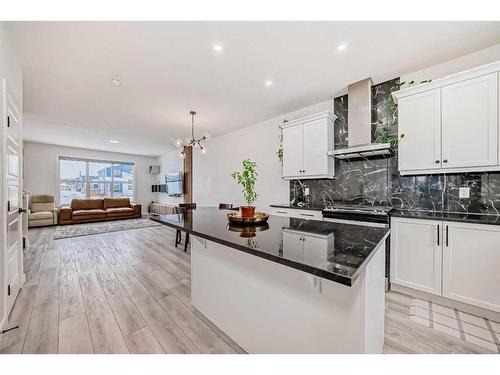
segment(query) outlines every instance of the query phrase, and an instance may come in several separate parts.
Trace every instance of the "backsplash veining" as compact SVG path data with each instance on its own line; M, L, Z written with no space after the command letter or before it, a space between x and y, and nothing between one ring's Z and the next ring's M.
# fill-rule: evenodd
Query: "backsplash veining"
M500 172L425 175L421 176L400 176L397 167L397 155L390 157L383 157L375 159L343 160L335 160L335 180L302 180L301 183L310 188L309 205L322 206L333 203L346 204L381 205L404 209L469 213L500 214ZM376 141L382 128L388 126L392 135L397 133L397 109L389 94L399 88L399 78L372 87L372 141ZM335 148L346 148L348 135L348 96L346 95L334 99L334 111L338 118L335 122ZM290 185L290 199L302 193L298 180L291 180ZM470 198L464 199L459 198L459 187L470 187Z

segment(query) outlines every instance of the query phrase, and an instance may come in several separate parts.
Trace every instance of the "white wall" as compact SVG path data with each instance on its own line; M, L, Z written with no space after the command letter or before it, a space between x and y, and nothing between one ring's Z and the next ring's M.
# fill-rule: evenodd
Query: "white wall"
M153 176L149 174L149 165L157 165L157 158L126 154L114 153L61 146L51 145L26 141L24 144L24 188L35 194L48 194L53 195L58 199L57 195L58 191L58 157L62 156L90 158L128 162L133 162L135 165L135 198L136 202L142 204L143 213L147 212L147 206L154 198L154 193L151 192L151 186L154 182Z
M157 165L161 165L161 172L158 177L161 184L165 184L165 174L172 172L183 171L183 161L178 155L177 151L174 151L163 154L157 158ZM183 202L183 197L173 197L169 196L165 193L157 193L155 198L157 202L173 205L177 205Z
M22 67L17 56L16 51L9 37L8 23L0 22L0 91L1 89L1 82L4 77L9 87L20 110L22 112L23 98L22 90L23 88L23 80ZM0 167L0 205L1 209L0 220L0 313L0 329L3 329L7 321L6 300L6 272L5 268L7 247L5 238L6 204L4 197L4 181L3 168ZM0 165L4 165L3 155L5 123L4 122L4 112L2 94L0 94Z

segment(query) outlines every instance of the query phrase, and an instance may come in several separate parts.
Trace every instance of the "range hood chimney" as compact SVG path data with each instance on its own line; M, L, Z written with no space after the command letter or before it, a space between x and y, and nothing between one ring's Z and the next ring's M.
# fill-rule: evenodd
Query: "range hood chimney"
M392 154L392 150L389 143L371 143L371 87L373 83L371 77L349 85L348 90L348 148L328 151L328 155L332 156L339 159L350 159Z

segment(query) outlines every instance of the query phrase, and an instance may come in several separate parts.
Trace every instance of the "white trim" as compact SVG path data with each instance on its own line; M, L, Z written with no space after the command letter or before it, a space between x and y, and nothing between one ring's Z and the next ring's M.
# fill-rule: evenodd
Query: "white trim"
M316 120L327 118L333 122L337 119L337 116L330 110L326 111L324 111L314 114L295 119L281 125L282 129L287 128L295 126Z
M392 93L395 103L401 98L418 93L438 88L465 80L500 71L500 60L495 62L474 68L437 79L430 82L409 87L400 90Z

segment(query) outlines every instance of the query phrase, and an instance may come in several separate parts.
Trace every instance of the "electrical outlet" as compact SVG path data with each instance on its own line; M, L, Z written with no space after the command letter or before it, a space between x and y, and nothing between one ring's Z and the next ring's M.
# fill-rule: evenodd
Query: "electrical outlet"
M468 187L460 187L459 190L459 198L463 199L468 198L470 198L470 188Z
M305 196L309 196L310 192L308 187L307 186L304 190L304 194Z

